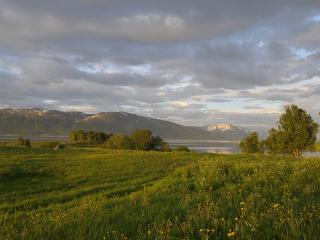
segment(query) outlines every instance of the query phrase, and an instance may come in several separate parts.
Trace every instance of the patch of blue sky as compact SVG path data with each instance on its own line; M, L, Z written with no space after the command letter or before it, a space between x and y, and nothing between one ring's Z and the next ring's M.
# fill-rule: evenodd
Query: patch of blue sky
M121 67L113 64L107 63L93 63L89 64L76 66L77 69L83 72L90 73L88 74L106 73L110 73L108 74L115 73L120 73L124 72L124 69Z
M17 67L4 64L1 64L1 61L0 63L0 72L4 72L4 73L12 75L16 75L17 76L22 74L22 73L21 69Z
M320 13L318 14L317 14L313 16L310 18L308 19L314 22L320 22Z
M150 64L144 64L142 65L138 65L125 67L129 70L129 72L143 75L147 74L151 71L152 67Z
M109 74L120 73L128 73L128 74L132 73L144 75L149 73L150 72L152 67L150 64L138 65L133 66L131 65L124 66L122 65L117 65L110 63L93 63L89 64L76 66L78 70L91 74L105 73Z
M304 48L293 48L295 47L291 48L291 51L295 54L297 59L303 59L308 57L318 52L318 50L308 50Z

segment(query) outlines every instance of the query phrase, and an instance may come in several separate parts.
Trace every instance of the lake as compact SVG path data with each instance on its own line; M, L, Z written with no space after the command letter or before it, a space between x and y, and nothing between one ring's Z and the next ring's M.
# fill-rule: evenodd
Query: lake
M240 153L240 151L239 142L235 141L226 141L204 140L167 140L167 141L173 149L174 148L180 146L186 146L190 149L196 152L217 153L229 154L236 153ZM305 152L304 155L306 157L320 157L320 152Z
M240 142L234 141L225 141L205 140L167 140L167 141L170 145L170 146L174 148L180 146L186 146L190 149L196 152L219 153L226 153L224 154L238 153L240 152L239 143Z

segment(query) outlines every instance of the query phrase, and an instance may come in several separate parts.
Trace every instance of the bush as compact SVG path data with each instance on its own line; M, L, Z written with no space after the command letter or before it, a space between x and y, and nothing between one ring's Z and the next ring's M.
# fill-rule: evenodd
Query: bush
M99 144L106 142L107 140L111 135L103 132L88 131L78 130L76 131L71 131L69 136L70 142L77 143L101 143Z
M118 135L114 135L107 140L106 145L107 148L112 149L124 150L133 149L134 147L134 145L132 141L129 137L125 135L120 134Z
M53 149L58 145L61 143L57 141L49 141L47 142L42 142L38 145L42 148L46 148Z
M240 142L240 146L241 152L246 153L256 153L260 151L259 147L261 146L258 135L256 132L253 132L245 138Z
M164 142L161 147L161 151L166 152L171 152L172 151L170 145L166 142Z
M174 151L181 152L190 152L191 150L186 146L179 146L175 148Z
M25 141L24 138L20 137L19 137L16 142L18 146L19 145L25 145Z
M153 142L152 132L150 130L146 129L138 129L132 134L131 138L137 150L148 150L152 149L154 143Z
M31 143L30 139L25 139L21 137L19 137L16 142L17 142L17 145L29 147L31 147Z

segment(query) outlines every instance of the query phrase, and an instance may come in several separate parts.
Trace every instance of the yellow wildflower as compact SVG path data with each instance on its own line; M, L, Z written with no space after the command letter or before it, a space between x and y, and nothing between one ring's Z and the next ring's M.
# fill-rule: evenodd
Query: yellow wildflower
M273 203L273 208L276 209L280 207L281 205L279 203L275 203L274 205Z
M234 237L235 237L236 233L230 229L228 233L227 232L227 237L231 238Z

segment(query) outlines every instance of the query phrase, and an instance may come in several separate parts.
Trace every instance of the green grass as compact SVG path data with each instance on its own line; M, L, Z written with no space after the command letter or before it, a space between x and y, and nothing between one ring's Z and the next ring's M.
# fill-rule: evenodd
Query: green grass
M26 148L0 147L0 239L224 239L319 239L320 229L320 159L296 159L274 156L252 155L223 155L176 152L169 153L124 151L111 151L98 148L71 148L57 151L38 148Z

